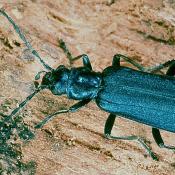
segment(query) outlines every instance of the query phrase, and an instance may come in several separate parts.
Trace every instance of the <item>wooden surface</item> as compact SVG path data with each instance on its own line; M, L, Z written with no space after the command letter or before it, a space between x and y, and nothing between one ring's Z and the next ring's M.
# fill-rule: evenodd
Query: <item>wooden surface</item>
M54 68L61 64L69 66L67 58L58 46L58 39L63 39L67 44L72 53L76 56L85 53L89 55L94 71L101 71L106 67L111 65L113 55L117 53L128 55L145 66L150 66L164 62L175 57L175 35L174 31L175 21L175 2L168 0L164 1L158 0L118 0L110 6L106 5L107 0L59 0L55 1L45 0L22 0L11 1L1 0L0 7L4 7L9 14L20 26L32 44L38 51L46 62ZM165 149L160 149L153 140L150 127L121 118L116 121L113 133L115 135L128 135L132 134L141 136L148 140L150 146L160 159L159 162L153 161L144 150L137 142L127 141L113 141L105 139L103 136L104 125L108 115L106 112L102 111L92 102L78 112L60 115L50 122L41 130L36 130L36 137L33 141L22 145L23 155L24 161L33 160L37 162L37 175L127 175L171 175L175 174L175 156L173 152ZM0 103L4 103L6 99L21 101L33 91L33 82L35 74L43 68L26 49L19 38L5 18L0 15L0 82L1 86L0 93ZM43 119L45 115L69 106L75 102L71 100L67 100L65 96L61 97L54 96L48 91L44 91L36 96L23 111L26 115L25 121L32 129L35 124ZM165 138L166 143L175 145L174 134L162 131L163 138ZM73 66L78 66L82 65L81 61L77 61ZM128 63L122 63L126 66L130 66ZM15 102L12 107L16 107Z

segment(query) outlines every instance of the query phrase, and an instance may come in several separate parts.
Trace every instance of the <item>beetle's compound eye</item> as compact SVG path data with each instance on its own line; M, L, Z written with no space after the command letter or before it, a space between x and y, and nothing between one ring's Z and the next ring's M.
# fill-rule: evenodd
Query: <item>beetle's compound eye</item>
M53 80L52 79L52 73L51 72L47 72L44 76L42 80L42 83L40 84L47 86L51 85Z

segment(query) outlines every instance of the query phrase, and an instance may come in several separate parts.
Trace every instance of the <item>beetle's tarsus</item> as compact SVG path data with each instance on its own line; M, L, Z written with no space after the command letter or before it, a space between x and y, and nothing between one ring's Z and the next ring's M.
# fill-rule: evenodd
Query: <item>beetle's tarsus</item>
M62 39L59 39L58 42L59 43L59 47L63 50L67 57L69 61L70 67L72 65L73 61L72 62L73 58L73 57L71 53L67 47L65 43Z
M59 41L58 39L59 45L59 47L63 50L67 57L69 61L70 65L71 66L73 62L81 58L82 58L84 67L86 67L90 69L91 71L92 69L92 68L88 55L84 54L79 55L75 57L73 57L71 53L65 43L61 38Z
M158 161L159 161L159 159L153 152L149 155L151 156L153 160Z
M146 150L149 154L154 160L158 160L157 156L153 153L149 146L144 142L143 138L136 136L123 136L121 137L111 136L111 132L115 121L116 115L112 114L111 113L106 121L104 132L106 138L114 140L134 140L139 142Z
M168 149L175 150L175 147L174 146L166 145L165 145L162 137L160 133L159 129L155 128L152 128L152 134L155 141L160 148L164 148Z

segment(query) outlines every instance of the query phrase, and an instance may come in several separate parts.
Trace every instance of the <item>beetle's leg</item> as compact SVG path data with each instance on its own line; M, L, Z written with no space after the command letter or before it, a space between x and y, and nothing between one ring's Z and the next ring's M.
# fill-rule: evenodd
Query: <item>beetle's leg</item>
M167 67L170 66L168 70L169 73L172 74L174 73L175 75L175 60L170 60L164 63L157 65L158 66L148 67L148 68L141 65L130 58L120 54L116 54L115 56L114 54L113 61L112 65L115 66L120 66L120 60L121 58L125 60L127 62L128 62L139 69L140 70L144 72L155 72Z
M139 69L139 70L144 71L145 69L143 66L132 59L126 56L119 54L115 54L117 55L114 55L113 59L112 66L120 66L120 60L121 58L125 60L127 62L128 62Z
M74 60L71 61L74 61L80 58L84 59L83 60L83 65L91 70L92 70L92 68L88 55L84 54L83 54L81 55L80 55L72 59Z
M73 57L71 53L67 47L65 43L61 38L59 41L59 45L61 49L62 48L67 57L69 61L70 65L75 61L81 58L83 59L83 65L91 70L92 70L92 67L88 56L85 54L80 55L76 57Z
M152 128L152 133L155 141L160 148L164 148L171 149L175 150L175 147L174 146L166 145L165 145L160 133L159 129L155 128Z
M80 101L72 106L68 109L66 109L60 110L52 114L45 117L44 120L43 120L34 127L37 128L37 129L43 127L43 125L44 125L49 121L53 119L53 117L57 115L62 113L75 112L79 109L84 106L92 100L90 99L86 99L88 100L84 100Z
M67 57L69 61L70 66L71 66L73 58L72 54L71 53L67 47L65 43L62 39L60 39L58 40L59 46L62 50L63 50Z
M166 74L167 75L174 75L175 73L175 60L170 60L166 62L158 65L156 66L151 67L147 68L145 68L145 72L155 72L160 70L169 66L168 70Z
M106 3L109 7L110 6L115 3L116 0L108 0L108 2Z
M35 49L33 49L32 45L30 43L22 32L18 25L14 22L12 18L9 16L8 15L3 9L0 9L0 13L7 18L7 19L12 25L14 29L19 36L26 46L31 52L40 62L46 69L50 71L53 70L50 66L45 63L44 60L43 60Z
M113 127L115 121L116 115L112 114L110 114L106 122L104 132L106 138L116 140L133 140L137 141L147 150L149 154L154 160L158 160L157 156L155 155L149 147L144 141L141 137L135 136L126 136L116 137L111 135L111 131Z
M166 73L166 75L173 76L175 75L175 60L173 60L173 62L168 69Z

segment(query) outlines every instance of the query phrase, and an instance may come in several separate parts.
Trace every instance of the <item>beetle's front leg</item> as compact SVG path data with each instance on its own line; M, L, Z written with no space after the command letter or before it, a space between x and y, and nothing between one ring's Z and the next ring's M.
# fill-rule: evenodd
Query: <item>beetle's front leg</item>
M112 114L110 114L106 122L104 132L106 138L114 140L133 140L137 141L147 150L149 154L154 160L158 160L157 156L155 155L149 147L144 141L141 137L135 136L126 136L116 137L111 135L111 132L115 121L116 115Z
M34 127L37 129L42 128L47 122L53 119L53 117L57 115L62 113L75 112L79 109L87 104L92 100L90 99L86 99L88 100L84 100L80 101L72 106L68 109L66 109L60 110L50 115L49 115L43 120Z
M92 70L92 67L88 56L85 54L80 55L76 57L73 57L71 53L67 47L65 43L61 38L59 41L59 45L61 49L62 48L68 59L69 59L70 65L75 61L81 58L83 59L83 65L91 70Z

